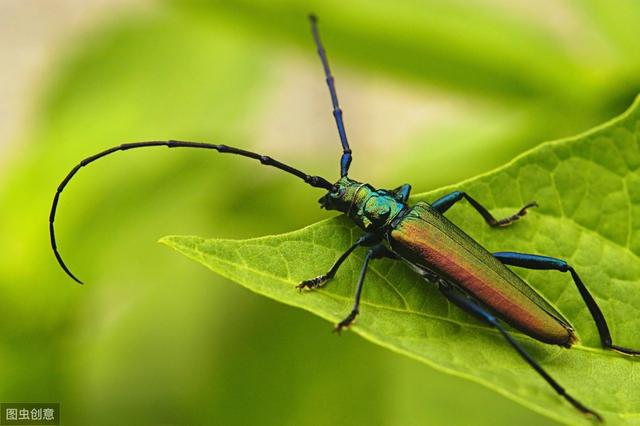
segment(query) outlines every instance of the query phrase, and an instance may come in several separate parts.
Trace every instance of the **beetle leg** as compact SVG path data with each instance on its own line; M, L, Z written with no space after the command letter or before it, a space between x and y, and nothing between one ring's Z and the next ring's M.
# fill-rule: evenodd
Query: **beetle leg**
M606 349L613 350L623 354L636 356L640 355L640 351L615 345L612 342L612 338L604 316L601 310L573 267L563 260L545 256L508 252L500 252L493 255L504 264L519 267L530 269L545 270L554 270L562 272L570 272L573 280L597 327L602 346Z
M432 208L443 214L457 202L465 198L471 205L484 219L491 227L502 227L507 226L516 221L527 213L527 209L538 206L535 201L528 203L513 215L498 220L483 206L465 192L459 191L455 191L438 199L431 204Z
M376 259L386 257L395 259L396 255L389 250L382 244L378 244L368 250L360 274L356 289L354 305L348 316L337 324L334 331L339 333L344 328L349 326L355 319L359 312L359 307L362 289L368 265L371 259Z
M328 281L333 278L342 264L357 247L364 246L369 246L379 242L378 237L373 234L366 234L361 237L339 257L329 271L325 274L300 282L296 287L301 291L306 288L308 289L312 289L323 286Z
M397 199L403 202L407 201L409 197L411 189L411 185L407 184L404 184L392 190L391 192L396 198Z
M494 316L473 300L464 293L451 287L450 285L440 285L440 289L447 299L464 310L472 314L497 329L507 341L532 368L561 396L584 414L593 417L599 421L603 421L603 418L596 412L588 408L568 394L563 387L556 382L524 349L511 335Z

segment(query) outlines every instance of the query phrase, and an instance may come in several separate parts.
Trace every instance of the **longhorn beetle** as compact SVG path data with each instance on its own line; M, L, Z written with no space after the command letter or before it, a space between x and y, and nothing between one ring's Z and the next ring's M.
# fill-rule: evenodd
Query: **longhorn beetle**
M128 143L113 147L84 159L71 170L59 185L52 204L49 221L51 245L56 258L63 270L78 283L83 284L68 268L58 252L54 230L54 221L60 194L79 169L114 152L153 146L165 146L171 148L201 148L251 158L300 178L310 186L328 191L319 201L321 208L343 212L364 231L363 235L341 255L326 274L300 282L298 290L318 288L334 277L341 265L353 251L360 247L368 247L357 284L353 308L347 317L336 325L337 331L349 326L359 313L359 305L368 264L374 259L387 258L403 261L427 281L433 283L448 300L497 330L530 366L561 396L581 412L601 421L601 416L572 397L535 361L504 327L501 321L542 342L570 348L577 340L573 328L561 314L507 266L569 272L596 325L603 348L629 355L640 355L640 351L613 344L608 326L601 310L573 267L563 260L540 255L510 252L491 253L445 217L444 213L458 201L466 200L492 228L508 226L526 214L528 209L538 204L531 202L509 217L498 220L484 207L467 193L456 191L437 199L433 203L419 202L411 207L408 202L411 186L406 184L391 190L377 189L370 185L353 180L348 175L352 154L347 138L333 78L317 27L317 17L310 15L311 30L324 71L343 152L340 161L340 179L333 184L322 177L310 175L270 157L225 145L171 140Z

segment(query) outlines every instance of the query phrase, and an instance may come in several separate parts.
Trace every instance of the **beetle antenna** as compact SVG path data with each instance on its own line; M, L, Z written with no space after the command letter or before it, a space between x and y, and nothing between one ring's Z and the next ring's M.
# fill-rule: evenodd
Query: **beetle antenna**
M342 146L343 152L340 163L342 177L347 176L352 158L352 152L349 146L342 116L342 111L339 105L338 99L335 87L334 77L332 76L325 50L320 39L317 26L318 19L316 15L310 13L309 17L311 24L311 28L314 40L317 47L317 51L323 66L327 84L330 92L333 108L333 112Z
M193 142L169 140L170 141L151 141L122 144L108 149L86 158L76 165L67 175L59 185L53 200L49 220L49 226L51 245L55 256L62 269L73 279L80 284L83 284L67 267L58 251L55 237L54 224L57 207L60 195L69 182L78 171L81 168L101 158L116 152L146 147L161 146L165 146L171 148L181 147L188 148L195 148L215 150L221 153L228 153L258 160L261 164L274 167L281 170L298 177L311 186L328 190L332 189L333 185L325 179L319 176L313 176L306 174L295 168L269 157L252 152L228 146L197 142Z

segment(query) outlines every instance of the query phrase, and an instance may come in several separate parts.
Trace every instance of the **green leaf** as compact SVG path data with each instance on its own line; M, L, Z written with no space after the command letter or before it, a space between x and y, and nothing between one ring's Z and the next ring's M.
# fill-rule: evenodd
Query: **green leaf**
M500 216L510 214L526 202L535 199L541 206L509 229L490 229L473 209L461 202L446 215L491 251L508 250L544 254L565 259L577 269L606 315L616 344L640 347L640 173L640 97L631 109L610 123L574 138L543 144L499 169L452 187L418 195L412 201L435 199L454 188L467 191ZM568 424L590 424L588 420L562 399L507 345L499 334L458 309L450 306L433 286L420 278L401 262L386 260L373 262L364 289L361 313L352 331L373 342L422 361L438 369L479 382L532 409ZM309 311L333 322L343 319L351 308L356 279L364 256L361 250L349 258L334 280L318 291L300 293L294 289L299 281L322 274L362 232L343 217L336 217L288 234L245 240L226 240L181 236L164 237L161 241L224 276L260 294ZM593 321L569 277L556 271L518 271L574 324L581 342L570 350L542 344L514 330L518 340L574 397L603 414L609 424L640 424L640 361L602 350Z

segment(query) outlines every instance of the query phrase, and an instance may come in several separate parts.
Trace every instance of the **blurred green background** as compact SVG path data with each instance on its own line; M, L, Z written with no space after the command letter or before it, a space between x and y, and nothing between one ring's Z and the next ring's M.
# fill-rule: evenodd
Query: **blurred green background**
M230 144L268 154L312 173L334 178L338 172L339 145L322 70L310 37L306 13L316 11L335 76L354 155L351 176L387 188L410 181L416 194L487 171L540 142L583 131L622 112L640 90L640 3L633 0L322 1L190 1L128 1L78 34L55 53L20 137L2 142L0 172L0 401L59 401L66 425L160 424L289 425L497 425L554 423L476 384L440 372L380 348L350 333L335 337L331 325L309 314L254 295L154 242L164 234L243 238L291 231L331 215L316 208L320 193L283 174L244 159L184 150L150 149L113 156L81 171L61 198L57 227L60 249L69 266L88 285L80 287L63 274L50 251L47 230L50 203L59 181L80 158L122 142L172 138Z

